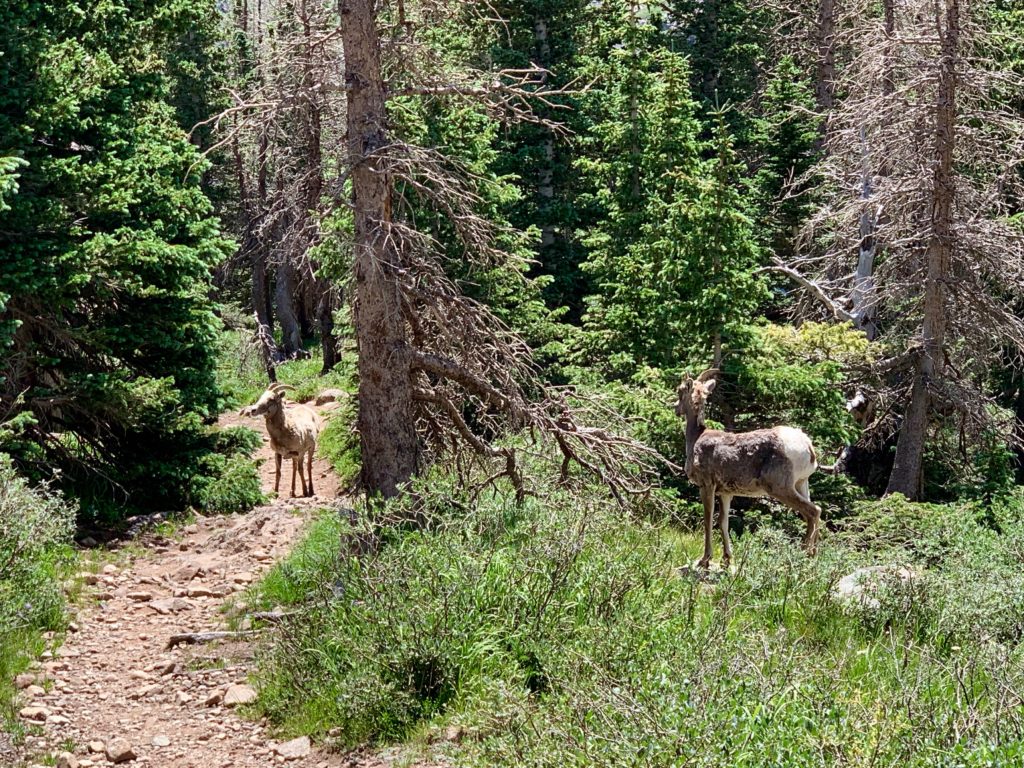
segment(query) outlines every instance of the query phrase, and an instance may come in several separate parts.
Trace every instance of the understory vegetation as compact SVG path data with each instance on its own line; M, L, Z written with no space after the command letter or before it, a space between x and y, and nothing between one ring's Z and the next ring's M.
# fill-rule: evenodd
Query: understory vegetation
M898 496L857 504L856 513L827 537L817 558L807 558L795 541L767 521L740 536L735 572L702 575L688 567L699 551L698 539L661 520L628 518L595 487L547 487L518 507L509 487L470 498L448 475L438 472L423 480L415 510L399 502L380 514L401 520L414 513L423 525L390 525L381 535L377 553L361 557L338 556L339 541L354 535L347 517L325 512L296 551L268 575L252 597L263 607L283 607L291 618L260 658L261 709L287 734L313 733L346 748L368 742L408 741L417 753L445 752L459 765L698 766L1009 766L1024 760L1024 569L1024 496L1014 494L989 507L969 502L944 505L913 504ZM836 596L838 580L858 567L893 564L913 569L911 580L883 582L867 602Z
M0 453L0 720L8 724L13 718L14 677L25 669L42 647L41 632L61 629L64 624L64 579L69 576L73 557L71 542L75 521L75 506L54 489L44 486L33 488L16 473L9 458Z

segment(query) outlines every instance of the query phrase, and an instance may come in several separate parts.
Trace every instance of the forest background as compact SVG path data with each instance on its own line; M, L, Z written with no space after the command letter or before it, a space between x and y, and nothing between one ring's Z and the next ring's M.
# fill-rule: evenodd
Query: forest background
M253 401L271 377L294 383L304 396L331 385L353 395L328 426L320 449L366 498L364 522L386 546L362 569L419 568L443 552L462 568L496 549L551 574L551 597L526 595L539 635L500 622L501 651L454 660L445 632L403 657L399 617L376 639L394 655L373 668L384 691L414 680L391 704L358 697L304 718L291 711L309 692L310 669L268 653L266 710L301 731L348 722L347 742L406 738L423 722L495 710L499 677L523 712L543 712L553 730L530 736L504 722L468 752L545 760L552 743L590 743L577 731L585 698L624 733L609 764L638 749L637 711L654 711L656 740L701 718L668 726L683 693L658 689L654 668L699 645L695 632L746 622L814 634L840 614L820 603L839 569L856 562L907 561L935 569L937 584L897 623L939 690L971 627L985 627L983 675L994 690L1021 673L1020 544L1024 505L1024 197L1024 9L1016 2L818 0L814 3L699 1L538 0L524 3L204 1L18 2L0 9L0 469L1 671L15 669L38 631L62 622L61 584L73 532L154 511L240 512L261 501L250 430L211 428L219 413ZM615 667L634 646L580 651L601 668L570 687L562 624L573 599L596 644L598 619L626 626L650 607L652 574L687 549L698 497L681 474L685 436L671 405L681 374L721 369L711 419L732 431L789 423L805 430L838 473L811 483L836 542L824 565L798 564L775 534L791 517L763 504L740 507L734 526L758 558L732 585L762 584L723 606L701 605L709 624L659 626L690 638L670 653L652 640L637 670ZM969 727L907 718L920 737L899 756L1011 749L1013 737L997 729L999 707L971 688ZM350 645L367 641L365 618L314 615L293 633L312 656L325 621ZM774 546L807 599L797 618L765 591ZM522 514L552 539L546 558L508 530L491 540L481 529ZM842 630L877 651L897 619L874 616ZM592 605L575 592L604 567L624 576ZM320 703L354 681L350 669L320 683ZM963 599L969 584L997 584L985 605ZM610 681L628 679L642 695L625 706ZM314 585L301 579L276 600L306 600ZM714 692L703 715L712 723L731 694ZM587 531L575 527L574 505L592 515ZM515 680L497 674L498 659L514 660ZM428 519L451 547L424 539ZM355 568L335 551L325 569ZM337 543L337 520L315 534Z

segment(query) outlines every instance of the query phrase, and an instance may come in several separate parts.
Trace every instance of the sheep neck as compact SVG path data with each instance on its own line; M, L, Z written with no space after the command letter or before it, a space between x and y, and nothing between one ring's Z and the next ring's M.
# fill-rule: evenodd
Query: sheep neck
M273 408L269 409L265 415L268 431L273 434L275 431L279 434L285 429L285 419L283 404Z
M691 470L696 442L706 429L705 421L703 413L686 413L686 428L685 432L686 448L686 459L685 470L688 475Z

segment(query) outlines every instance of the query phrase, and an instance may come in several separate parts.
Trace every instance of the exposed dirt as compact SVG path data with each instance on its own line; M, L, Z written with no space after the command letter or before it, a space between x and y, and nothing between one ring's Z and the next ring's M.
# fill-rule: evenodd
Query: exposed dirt
M317 499L280 499L244 515L202 518L184 528L173 539L147 534L99 573L86 575L86 596L62 647L41 659L31 676L22 676L21 718L30 729L23 749L25 762L36 763L70 750L57 765L105 766L124 756L123 765L147 765L171 768L242 768L283 764L305 767L388 766L387 755L329 754L300 741L286 747L268 734L268 724L239 717L230 700L254 695L246 685L252 652L245 639L168 647L169 637L181 633L225 630L222 606L294 545L311 511L336 502L338 481L324 461L314 463ZM264 489L273 488L273 461L263 463ZM262 430L262 420L225 417L222 423L243 423ZM271 455L265 444L262 457Z

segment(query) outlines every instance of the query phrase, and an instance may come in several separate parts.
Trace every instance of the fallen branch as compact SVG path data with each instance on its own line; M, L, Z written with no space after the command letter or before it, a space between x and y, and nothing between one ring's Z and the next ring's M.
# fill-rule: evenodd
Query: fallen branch
M167 650L173 648L180 644L194 644L214 642L219 640L232 639L238 639L252 636L259 633L259 630L246 630L242 631L216 631L189 633L183 633L172 635L169 639L166 646Z

